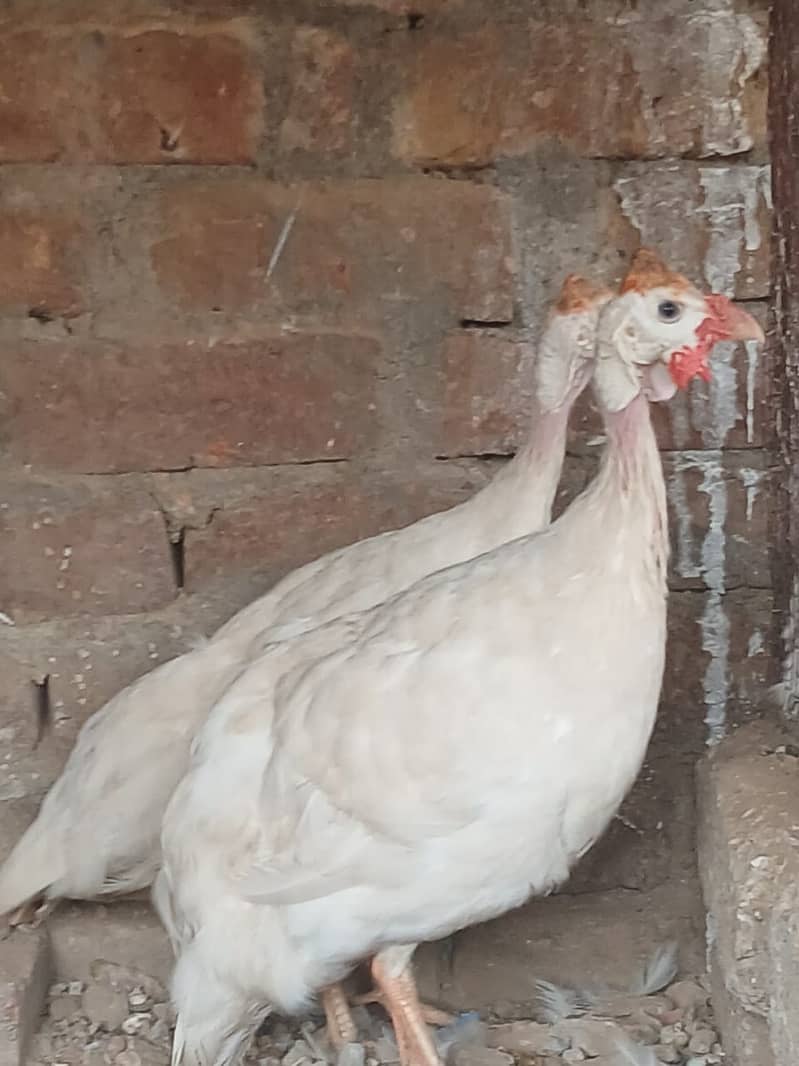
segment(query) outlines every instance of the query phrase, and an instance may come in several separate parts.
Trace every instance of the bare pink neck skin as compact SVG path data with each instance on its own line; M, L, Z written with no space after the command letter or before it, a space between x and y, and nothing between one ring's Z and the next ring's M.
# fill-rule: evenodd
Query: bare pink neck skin
M604 419L608 440L602 468L593 486L594 492L604 497L621 522L632 528L633 521L638 531L637 536L647 535L641 546L652 552L652 561L664 588L669 549L666 498L662 464L650 418L649 401L640 393L623 410L611 413L605 412Z
M536 506L540 508L540 525L549 524L554 499L558 486L566 449L568 421L574 400L570 400L553 411L537 411L528 437L514 457L496 476L483 492L499 491L506 492L510 483L517 485L520 493L535 495Z

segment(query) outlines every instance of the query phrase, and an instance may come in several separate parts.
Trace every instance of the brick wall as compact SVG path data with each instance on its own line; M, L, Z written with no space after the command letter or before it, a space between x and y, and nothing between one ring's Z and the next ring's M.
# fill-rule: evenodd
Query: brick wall
M413 0L174 1L18 0L0 14L0 503L5 535L0 587L3 720L0 724L0 797L26 816L54 775L83 720L125 682L191 644L290 568L326 550L455 503L483 484L524 433L530 384L523 346L567 270L617 278L640 240L653 243L697 281L737 296L765 319L770 211L765 129L765 3L754 0ZM644 887L666 879L692 841L692 766L706 739L705 715L718 726L747 714L770 667L771 584L767 547L770 428L765 358L739 347L719 362L714 381L656 413L670 492L674 546L670 657L664 707L647 767L621 821L581 875L584 884ZM597 419L587 400L574 424L563 499L583 485L595 466ZM36 744L47 706L54 728Z

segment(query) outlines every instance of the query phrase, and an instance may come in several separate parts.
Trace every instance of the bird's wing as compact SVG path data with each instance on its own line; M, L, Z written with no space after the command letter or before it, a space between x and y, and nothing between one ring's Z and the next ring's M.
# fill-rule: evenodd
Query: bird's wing
M504 714L530 701L530 661L544 663L558 634L556 625L543 625L536 645L512 640L520 608L504 585L505 566L495 572L494 561L485 556L483 562L435 575L385 607L365 615L361 633L315 657L304 654L317 637L299 638L296 664L276 681L274 693L274 745L262 780L260 814L264 828L262 853L246 881L246 892L261 899L297 901L377 879L403 877L403 856L438 836L459 832L480 817L487 803L503 802L511 762L518 780L518 762L531 747L545 742L556 700L543 682L537 715ZM490 596L507 599L507 607L492 610L494 625L487 627L479 619ZM500 737L489 709L493 702L502 711L504 736Z

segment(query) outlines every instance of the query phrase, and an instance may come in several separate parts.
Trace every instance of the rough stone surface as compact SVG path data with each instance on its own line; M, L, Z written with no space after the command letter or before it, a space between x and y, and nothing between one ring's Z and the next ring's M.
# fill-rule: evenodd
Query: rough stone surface
M38 1028L42 1010L46 1002L47 989L51 979L51 957L47 934L43 932L32 934L16 932L0 943L0 1066L23 1066L34 1034Z
M765 721L743 727L717 747L703 763L699 773L699 863L708 914L708 947L715 1003L724 1042L732 1051L736 1066L788 1066L796 1061L794 1053L799 1043L799 990L795 960L797 952L795 914L797 879L799 875L799 793L797 789L797 751L784 729Z
M49 622L29 626L3 627L0 631L0 674L3 680L4 713L0 737L0 799L3 803L0 825L0 856L4 856L34 815L39 798L60 771L84 721L129 682L155 666L196 645L264 587L254 583L251 574L236 582L228 573L224 584L194 596L185 596L160 612L138 616L124 615ZM40 687L46 678L46 692Z
M762 88L756 98L745 90L766 59L763 25L725 3L712 12L664 11L660 6L611 19L564 12L564 16L547 20L524 16L528 9L519 7L512 31L494 22L458 33L431 35L418 50L407 92L395 112L395 150L401 158L417 164L458 166L486 164L498 157L528 153L539 141L554 137L569 144L579 155L619 157L656 157L668 155L730 155L749 148L764 132ZM588 71L592 88L585 92Z
M48 480L15 478L1 480L0 521L6 547L15 565L4 568L0 584L0 595L5 613L19 623L80 614L98 615L158 608L173 599L176 592L163 516L142 483L133 478L112 485L91 479Z

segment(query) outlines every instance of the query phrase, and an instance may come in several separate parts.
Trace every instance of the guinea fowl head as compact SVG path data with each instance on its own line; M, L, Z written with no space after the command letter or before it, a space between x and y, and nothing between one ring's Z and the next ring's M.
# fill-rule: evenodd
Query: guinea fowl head
M763 331L753 317L737 307L726 296L701 293L683 276L669 269L655 253L643 248L635 256L618 295L606 304L600 315L597 334L598 360L595 382L600 402L608 411L621 410L641 391L652 401L668 400L678 388L684 388L696 376L710 380L709 355L716 342L727 340L764 340Z
M539 405L544 411L554 411L573 401L589 381L593 371L597 326L600 310L614 295L612 290L599 286L576 274L571 274L565 279L538 346L535 375L536 392Z

